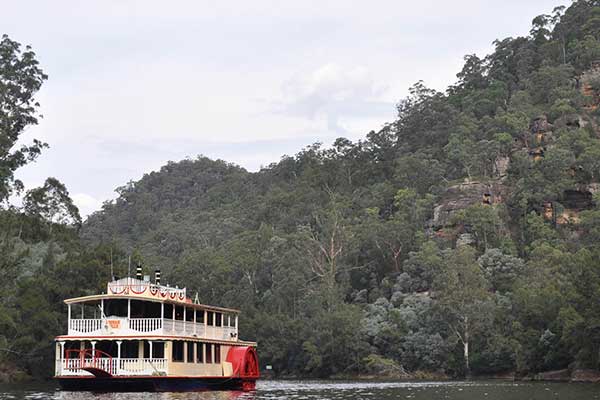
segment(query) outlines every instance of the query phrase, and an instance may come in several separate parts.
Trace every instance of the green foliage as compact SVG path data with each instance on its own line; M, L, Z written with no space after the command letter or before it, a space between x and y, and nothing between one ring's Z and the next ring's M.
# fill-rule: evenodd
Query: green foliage
M55 178L48 178L42 187L30 190L26 194L24 198L24 209L27 214L37 217L49 222L51 227L54 224L73 224L77 226L81 226L81 219L78 209L73 203L65 186Z
M20 192L23 188L22 182L14 177L14 172L19 168L36 159L46 144L36 139L29 145L18 145L19 138L27 127L38 123L37 109L40 107L34 97L47 77L39 67L34 53L28 45L22 50L20 44L12 40L6 35L2 35L0 42L0 75L1 79L0 90L0 203L4 202L13 192Z

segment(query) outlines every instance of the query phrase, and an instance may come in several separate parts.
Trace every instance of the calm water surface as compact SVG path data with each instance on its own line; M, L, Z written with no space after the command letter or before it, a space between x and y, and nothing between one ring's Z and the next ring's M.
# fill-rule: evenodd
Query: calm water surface
M448 400L550 400L554 399L575 400L587 400L600 399L600 384L533 383L491 382L453 382L403 383L320 381L260 381L255 392L246 393L238 392L166 393L101 393L79 392L61 392L53 385L37 386L0 386L0 399L16 399L99 400L237 400L283 399L308 400L316 399L355 400L365 399L380 400L394 399L433 400L441 399Z

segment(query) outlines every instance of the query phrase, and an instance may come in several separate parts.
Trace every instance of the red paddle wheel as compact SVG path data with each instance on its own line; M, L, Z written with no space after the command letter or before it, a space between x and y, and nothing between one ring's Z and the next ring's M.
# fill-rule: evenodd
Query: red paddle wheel
M232 363L233 377L242 378L242 387L244 391L255 390L255 382L260 376L258 360L255 348L246 346L235 346L230 348L225 361Z

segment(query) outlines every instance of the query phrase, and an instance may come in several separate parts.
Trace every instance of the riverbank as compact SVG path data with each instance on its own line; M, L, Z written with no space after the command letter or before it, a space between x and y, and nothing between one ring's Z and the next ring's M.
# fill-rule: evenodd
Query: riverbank
M553 382L576 383L600 383L600 371L588 369L574 369L576 370L562 369L564 370L549 371L526 375L520 375L512 371L501 373L485 375L475 375L470 377L467 381L498 381L533 382ZM421 371L384 374L340 374L322 379L338 381L375 381L424 382L464 381L464 378L456 378L440 372ZM268 371L264 371L261 379L270 380L295 380L314 379L314 377L296 376L276 376Z
M600 383L600 371L589 369L561 370L541 372L528 375L519 375L514 372L509 372L487 375L474 375L468 380L477 381L483 381L487 380L498 381L544 382ZM397 371L393 373L374 374L340 374L326 378L330 380L339 381L392 381L409 382L458 381L462 380L440 372L422 371L409 372ZM50 378L34 377L12 365L0 364L0 384L9 384L42 382L49 381ZM299 380L314 379L314 377L300 376L278 376L269 371L262 371L262 380Z
M141 400L151 400L161 398L184 400L244 399L249 400L268 400L276 398L292 398L300 400L319 400L324 398L342 400L392 400L410 398L414 400L539 400L553 398L564 400L587 400L595 398L598 392L598 386L594 384L585 384L525 382L516 383L503 381L449 382L385 382L310 380L285 381L281 380L263 380L258 382L256 391L251 393L233 392L179 392L175 394L129 393L102 393L94 394L95 400L127 400L134 398ZM49 382L43 385L38 384L24 385L0 385L0 399L27 400L34 398L41 399L80 400L89 398L89 393L58 391L53 383Z

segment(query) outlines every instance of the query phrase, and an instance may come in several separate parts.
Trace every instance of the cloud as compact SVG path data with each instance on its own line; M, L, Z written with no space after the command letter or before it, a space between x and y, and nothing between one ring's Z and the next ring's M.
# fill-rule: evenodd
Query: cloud
M276 106L279 112L284 114L313 120L322 119L326 120L328 130L345 135L348 130L342 124L342 119L349 117L356 118L389 115L394 104L380 100L386 91L386 87L378 85L367 68L360 66L344 67L334 63L327 63L307 73L296 74L282 85L283 100Z
M71 196L74 203L79 209L81 215L83 219L95 211L99 210L102 206L102 202L94 197L84 193L78 193Z

